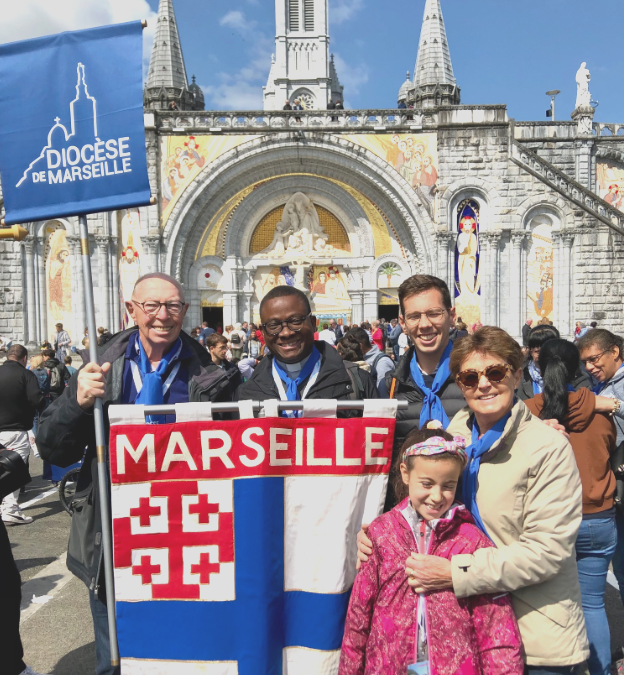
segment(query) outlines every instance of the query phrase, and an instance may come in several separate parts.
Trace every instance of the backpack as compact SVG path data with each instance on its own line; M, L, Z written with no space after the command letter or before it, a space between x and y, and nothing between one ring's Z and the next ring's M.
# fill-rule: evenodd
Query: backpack
M51 387L51 377L50 373L47 369L43 368L38 368L31 371L36 376L41 393L45 396L49 396Z
M46 369L47 372L50 378L50 383L49 387L51 391L57 393L64 388L64 384L59 365L50 370Z
M386 354L382 352L376 356L375 360L371 366L371 370L370 374L372 378L374 383L376 384L378 380L377 367L378 362L383 358L387 358L391 361L394 369L394 363L390 357Z
M364 386L360 377L359 372L360 368L354 362L344 361L344 365L352 384L352 391L348 398L351 400L363 400L364 392Z
M241 344L241 340L240 333L236 331L231 334L230 341L233 345L239 345Z

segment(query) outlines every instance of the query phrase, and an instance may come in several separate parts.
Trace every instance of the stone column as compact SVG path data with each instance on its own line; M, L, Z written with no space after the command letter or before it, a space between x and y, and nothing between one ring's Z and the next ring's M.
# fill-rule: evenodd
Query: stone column
M117 257L118 245L118 239L115 235L110 238L109 253L109 261L111 273L110 277L111 279L111 332L117 332L121 327L121 319L122 311L125 311L125 306L122 310L121 303L119 277L119 262Z
M47 302L46 279L45 256L45 239L35 239L36 254L38 263L35 268L37 298L36 302L37 314L37 333L38 341L41 342L45 339L48 339L47 332Z
M572 337L573 330L572 326L574 310L573 275L572 264L572 249L574 241L574 233L569 231L562 231L560 234L560 243L559 247L560 257L560 275L559 306L559 313L557 324L562 336Z
M453 273L453 264L451 252L455 238L453 232L441 231L435 234L437 246L437 276L445 281L451 290L454 284Z
M70 250L72 265L72 276L76 282L72 286L72 303L74 319L73 326L73 345L79 345L86 323L84 292L84 280L82 266L80 238L76 236L67 235L66 239ZM91 340L93 336L89 336Z
M379 292L377 288L373 289L363 289L363 320L370 321L378 317L379 296Z
M143 274L160 271L159 258L160 235L148 235L141 238L146 245L149 251L149 261L144 272L142 271Z
M482 277L486 279L485 293L482 285L482 324L499 326L499 282L500 271L499 248L502 232L500 231L493 231L481 233L481 242L485 244L485 254L480 262L480 269ZM485 275L482 274L485 267Z
M35 277L34 252L35 246L35 239L32 235L28 235L22 243L25 256L26 317L26 324L25 338L27 343L31 345L37 342L37 311L35 287L36 286Z
M521 340L522 332L522 326L526 318L526 308L524 300L526 294L525 289L526 266L523 262L523 250L527 235L527 231L514 231L511 233L512 245L511 270L511 297L512 334L515 338Z
M98 251L99 267L100 273L98 277L98 287L100 302L99 308L96 307L96 313L102 325L113 333L116 331L111 329L111 315L109 277L109 237L106 235L96 235L95 239Z

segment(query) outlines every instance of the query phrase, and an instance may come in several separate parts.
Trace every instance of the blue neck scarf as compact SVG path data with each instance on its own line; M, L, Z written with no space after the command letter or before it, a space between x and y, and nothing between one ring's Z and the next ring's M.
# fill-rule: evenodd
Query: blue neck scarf
M485 433L481 439L479 439L480 431L475 418L473 423L472 438L472 443L466 450L468 457L468 463L466 468L463 473L462 490L463 500L473 517L477 526L487 535L486 529L481 519L476 501L477 483L478 475L480 467L481 458L492 446L497 441L501 438L506 424L512 413L508 413L491 429Z
M449 419L443 407L440 399L437 395L450 376L450 356L453 348L453 344L450 340L440 360L431 390L425 385L424 378L417 361L415 349L410 365L410 370L412 377L415 382L425 395L421 410L420 419L420 427L426 422L433 419L440 421L445 429L449 426Z
M597 395L599 395L602 391L609 383L612 380L608 380L608 381L598 383L593 389L592 391ZM624 363L618 370L614 376L612 377L614 377L624 369Z
M277 359L273 359L274 366L281 380L287 384L286 395L288 401L296 401L301 400L301 396L299 392L298 388L312 373L317 363L321 358L321 354L314 345L310 356L296 379L291 379L287 372L283 369Z
M176 341L168 352L163 357L159 364L157 369L153 371L149 360L137 332L137 342L139 349L139 360L138 365L142 383L142 387L136 399L136 404L149 405L158 405L164 402L163 384L165 380L165 376L170 365L178 356L181 350L182 344L181 337Z
M543 379L539 368L536 363L531 359L528 364L528 369L532 382L534 396L543 392Z

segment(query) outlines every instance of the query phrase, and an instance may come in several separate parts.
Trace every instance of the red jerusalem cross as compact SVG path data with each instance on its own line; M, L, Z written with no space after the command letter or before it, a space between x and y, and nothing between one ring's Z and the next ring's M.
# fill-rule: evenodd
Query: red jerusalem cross
M167 498L168 531L164 533L143 532L132 535L129 517L117 518L113 520L114 543L114 562L117 569L132 568L132 551L155 549L167 549L168 583L152 583L152 599L179 599L200 600L200 584L209 583L210 575L218 571L218 563L211 563L206 553L202 554L199 565L191 565L191 574L200 574L199 583L184 584L184 549L217 545L219 563L234 563L234 541L233 514L229 512L219 512L218 504L209 504L207 494L198 494L198 481L153 482L150 487L150 497L163 497ZM200 522L206 524L211 513L218 513L217 530L205 532L192 532L183 529L184 516L183 497L197 497L198 503L189 506L189 512L198 513ZM156 513L147 511L157 507L149 507L149 498L141 498L139 508L131 510L131 514L148 519ZM141 574L137 567L132 569L133 573Z
M210 584L210 574L218 574L220 567L219 563L210 564L210 554L206 552L200 554L200 559L199 563L191 566L191 574L200 574L200 582L203 584Z
M140 527L148 527L151 523L151 517L160 515L162 509L158 506L151 506L149 497L143 497L139 499L139 507L130 510L130 517L139 517Z
M189 506L189 514L198 514L198 519L200 524L208 524L210 515L219 512L219 508L218 504L213 504L208 502L208 495L204 493L198 495L198 503Z
M151 584L152 580L152 576L160 573L161 565L151 565L151 556L147 555L141 556L141 557L139 566L133 566L132 571L133 575L141 576L143 585Z

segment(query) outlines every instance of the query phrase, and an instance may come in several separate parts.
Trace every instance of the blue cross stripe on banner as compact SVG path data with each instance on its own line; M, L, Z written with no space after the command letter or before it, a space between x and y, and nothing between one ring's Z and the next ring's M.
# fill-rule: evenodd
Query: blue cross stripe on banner
M120 654L122 658L192 661L238 661L238 675L282 675L282 650L287 647L303 647L316 650L340 650L350 593L324 594L284 590L284 478L234 479L235 567L236 600L223 602L166 601L117 602Z
M21 222L147 205L150 201L145 144L142 80L142 27L139 21L0 45L0 168L7 223Z

